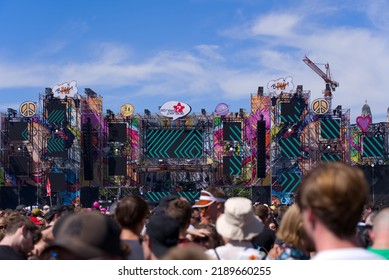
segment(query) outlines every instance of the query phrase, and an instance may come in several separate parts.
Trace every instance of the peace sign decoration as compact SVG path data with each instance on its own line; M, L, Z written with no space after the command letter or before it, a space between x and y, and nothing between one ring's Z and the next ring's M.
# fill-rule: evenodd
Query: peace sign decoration
M327 113L329 110L329 105L328 101L322 98L318 98L313 101L311 107L314 113L319 115L323 115Z
M30 101L26 101L21 104L19 109L20 113L23 117L33 117L36 113L37 107L35 102Z

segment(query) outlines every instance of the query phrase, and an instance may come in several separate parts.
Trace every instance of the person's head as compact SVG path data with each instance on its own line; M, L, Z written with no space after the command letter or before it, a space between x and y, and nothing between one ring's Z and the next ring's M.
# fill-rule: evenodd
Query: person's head
M166 260L209 260L211 259L204 251L201 247L193 244L183 247L174 247L168 251L165 255L163 259Z
M45 219L47 223L52 225L63 215L68 212L68 210L66 206L60 205L56 205L51 207L50 208L46 213L44 216Z
M26 217L18 213L14 213L7 217L6 226L3 231L4 235L2 241L1 239L2 244L11 246L15 250L27 257L27 256L33 248L35 243L40 237L40 232L38 226Z
M4 235L4 231L7 223L7 221L6 217L4 217L0 216L0 241L1 241Z
M195 228L198 229L204 229L208 231L210 233L205 236L193 236L192 241L200 246L205 249L215 249L215 248L223 245L224 243L222 238L218 233L215 226L214 225L206 224L200 224Z
M54 225L55 237L54 243L44 251L41 256L42 259L49 259L54 253L58 259L122 259L124 254L123 248L121 247L120 236L120 227L112 218L102 214L97 211L84 211L76 214L69 214L63 217Z
M265 224L268 218L269 214L269 209L266 205L262 204L255 204L254 207L255 214L259 217L264 224Z
M285 243L292 247L302 250L307 253L314 250L313 245L306 233L303 223L301 212L298 206L295 204L288 208L288 209L285 213L281 222L278 230L276 234L277 239L281 240Z
M192 206L192 213L190 223L192 225L195 227L200 223L201 219L200 215L200 211L199 208L193 208Z
M199 199L192 207L200 209L201 223L208 224L210 223L214 225L217 219L224 211L225 194L222 189L216 188L210 188L201 191Z
M181 198L177 195L168 195L163 197L162 197L159 201L157 206L152 210L153 214L157 215L164 214L167 207L170 202L176 199Z
M384 208L378 212L378 214L374 217L373 222L372 230L370 232L370 236L373 243L372 247L382 249L388 249L389 247L389 206L388 208Z
M340 162L332 162L330 163L322 163L315 168L305 177L302 180L297 197L297 202L303 214L304 225L309 236L311 236L314 230L317 229L316 224L318 221L322 225L338 239L347 239L355 236L356 227L368 198L368 184L362 171L359 169Z
M264 225L259 218L255 215L251 200L243 197L233 197L228 199L225 203L225 209L224 213L220 215L216 222L216 227L217 231L223 238L226 242L231 241L250 241L257 235L261 233L264 228Z
M153 259L161 259L167 252L171 248L177 245L179 240L179 225L177 221L173 218L164 214L154 215L150 217L149 221L146 225L146 231L142 243L144 255L146 260Z
M180 228L180 234L184 236L185 236L187 228L189 226L192 215L192 208L189 202L180 198L177 198L169 203L165 211L165 214L176 219L179 224Z
M149 207L146 201L140 196L133 195L131 196L127 196L122 198L117 204L115 210L115 218L121 227L128 229L132 231L137 234L141 234L140 233L149 214Z

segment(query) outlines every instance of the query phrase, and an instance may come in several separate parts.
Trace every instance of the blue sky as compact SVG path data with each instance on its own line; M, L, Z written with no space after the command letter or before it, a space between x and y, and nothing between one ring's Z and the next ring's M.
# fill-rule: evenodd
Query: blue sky
M211 113L219 102L230 104L231 111L250 110L250 95L256 92L258 86L266 86L269 81L292 76L295 85L302 84L305 90L311 90L311 101L322 96L324 81L301 61L306 54L315 63L329 63L333 79L339 82L339 86L334 94L333 107L340 104L351 112L351 124L359 116L366 99L371 108L374 122L385 122L389 101L387 81L389 70L389 19L386 12L389 8L389 1L383 0L281 0L277 1L263 0L118 0L104 1L0 0L0 111L5 112L9 107L17 110L23 101L38 101L45 88L75 80L81 93L89 87L104 98L104 108L118 113L122 104L133 103L136 113L143 113L145 108L156 114L159 106L168 101L177 100L191 105L194 113L204 108Z

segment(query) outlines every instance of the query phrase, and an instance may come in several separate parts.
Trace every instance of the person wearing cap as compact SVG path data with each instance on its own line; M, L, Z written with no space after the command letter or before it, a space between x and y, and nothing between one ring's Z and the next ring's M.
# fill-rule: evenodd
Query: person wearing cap
M146 226L146 231L143 237L142 243L144 254L145 260L155 260L162 259L169 249L173 248L178 244L179 238L179 223L173 218L164 214L160 214L151 216Z
M41 209L37 208L36 208L31 211L31 214L29 218L35 224L39 226L43 226L45 223L44 219L43 218L43 211Z
M58 221L53 228L55 238L54 242L42 252L39 259L80 260L105 259L109 260L120 259L124 259L124 251L121 245L120 236L121 231L119 225L111 218L96 211L83 211L76 214L69 214Z
M213 259L226 260L254 260L263 259L266 255L265 253L253 247L252 239L264 230L264 225L261 221L258 216L255 215L251 200L243 197L233 197L226 200L224 207L224 213L220 215L216 222L216 227L217 231L222 237L225 243L226 244L206 251Z
M200 192L200 196L199 198L192 207L200 209L200 213L201 223L206 224L215 224L218 217L223 213L224 209L225 196L224 192L220 189L216 188L209 188Z

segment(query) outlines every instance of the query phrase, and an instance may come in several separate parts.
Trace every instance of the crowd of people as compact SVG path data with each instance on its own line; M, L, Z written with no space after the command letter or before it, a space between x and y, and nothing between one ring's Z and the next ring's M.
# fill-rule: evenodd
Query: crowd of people
M184 198L174 195L162 198L157 206L153 208L142 196L133 195L124 197L110 207L109 211L96 202L88 208L78 205L45 207L29 210L23 207L0 210L0 260L64 260L93 259L150 260L289 260L378 260L389 259L389 206L378 209L369 203L369 186L362 172L357 168L338 162L320 164L302 179L296 195L296 203L289 205L268 205L242 197L227 197L221 188L209 188L201 191L200 196L193 205Z

